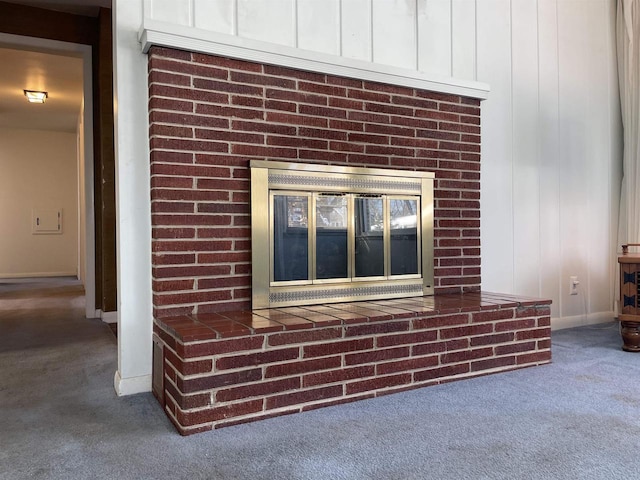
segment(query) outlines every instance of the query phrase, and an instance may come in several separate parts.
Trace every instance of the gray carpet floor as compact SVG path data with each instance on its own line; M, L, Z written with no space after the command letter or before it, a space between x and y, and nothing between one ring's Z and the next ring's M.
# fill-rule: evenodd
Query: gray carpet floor
M82 292L76 281L53 287L43 285L27 288L0 283L0 479L90 479L454 479L640 479L637 455L640 447L640 355L622 352L616 323L553 332L553 364L446 384L349 404L237 426L188 437L179 437L150 393L117 399L112 385L116 362L116 339L104 322L82 319Z

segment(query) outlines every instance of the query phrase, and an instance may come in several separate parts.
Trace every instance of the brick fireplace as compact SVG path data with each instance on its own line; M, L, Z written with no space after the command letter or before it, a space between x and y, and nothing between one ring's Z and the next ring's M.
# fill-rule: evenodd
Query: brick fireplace
M303 71L153 46L149 52L149 70L154 330L154 391L181 433L188 434L221 426L480 374L550 362L549 301L480 293L480 101L472 98ZM434 172L433 284L436 296L251 311L250 160Z

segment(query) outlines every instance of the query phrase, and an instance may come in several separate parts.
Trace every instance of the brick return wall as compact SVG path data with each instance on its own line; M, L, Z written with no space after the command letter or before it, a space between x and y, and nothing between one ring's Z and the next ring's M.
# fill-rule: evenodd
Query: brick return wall
M484 292L306 307L203 314L158 319L154 327L155 359L154 392L180 433L186 435L229 425L353 401L484 374L549 363L551 358L549 302Z
M251 295L249 175L248 163L251 159L435 171L435 294L479 291L480 285L480 115L479 100L296 70L156 47L149 51L149 91L153 249L153 297L155 317L249 309Z

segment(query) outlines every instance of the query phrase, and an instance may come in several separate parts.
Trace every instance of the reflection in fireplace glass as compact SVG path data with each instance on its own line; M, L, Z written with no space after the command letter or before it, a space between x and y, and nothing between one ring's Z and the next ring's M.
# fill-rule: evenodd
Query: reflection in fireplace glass
M390 257L391 269L391 275L418 274L418 256L417 215L418 207L417 200L413 199L391 199L389 203L390 205L390 231L391 253Z
M355 277L375 277L384 275L384 221L383 202L382 198L368 197L355 197Z
M304 280L308 279L308 196L274 195L273 200L274 230L273 234L274 244L274 262L273 269L274 281L285 281Z
M348 274L348 239L347 235L348 219L348 212L347 197L343 195L321 195L316 198L316 279L325 279L346 278Z

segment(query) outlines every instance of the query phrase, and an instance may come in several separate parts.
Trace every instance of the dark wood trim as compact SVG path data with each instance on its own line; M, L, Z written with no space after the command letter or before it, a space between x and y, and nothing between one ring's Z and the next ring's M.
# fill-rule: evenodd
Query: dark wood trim
M116 239L115 181L113 89L113 67L112 44L111 10L101 8L98 19L99 31L97 48L94 49L95 64L94 74L98 91L94 98L94 125L96 144L95 166L96 170L96 200L96 234L99 230L100 247L95 259L100 260L100 267L95 270L100 272L100 308L104 313L117 310Z
M0 32L17 35L34 37L88 45L96 45L98 38L98 19L91 17L60 12L39 8L0 1Z

